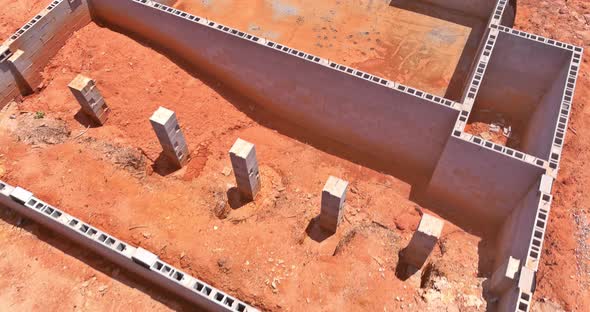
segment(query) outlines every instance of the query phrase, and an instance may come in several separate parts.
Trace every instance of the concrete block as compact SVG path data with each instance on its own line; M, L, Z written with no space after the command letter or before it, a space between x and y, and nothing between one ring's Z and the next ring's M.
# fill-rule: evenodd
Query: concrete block
M245 199L254 200L260 189L260 178L259 167L256 155L255 145L244 140L238 138L232 147L229 152L234 174L239 192Z
M523 266L520 272L520 274L518 282L518 288L523 292L530 294L534 293L536 286L536 272L532 269L529 268L525 266Z
M33 196L32 192L30 192L20 187L16 187L10 194L10 197L23 204L28 202Z
M418 228L407 247L403 250L403 261L417 268L421 268L435 247L442 232L442 230L445 222L429 214L424 214L421 220Z
M8 61L11 66L11 70L22 96L32 94L37 87L41 84L42 78L39 72L35 70L31 61L25 56L25 52L19 49L14 52L8 59Z
M98 124L103 125L107 120L110 110L104 99L97 88L95 81L82 75L79 75L72 80L68 86L70 90L81 106L83 112Z
M497 269L493 274L490 281L490 291L495 294L499 295L503 294L511 288L517 283L517 279L520 268L520 260L514 258L509 256Z
M140 247L138 247L135 251L132 256L132 260L141 265L147 268L151 268L155 263L158 259L158 257L154 254Z
M346 194L349 183L341 179L331 176L330 175L322 191L320 220L320 226L324 229L332 232L336 232L337 228L341 221L344 214L344 210L346 198Z
M541 178L540 187L540 191L547 194L551 194L553 182L553 178L547 175L543 175Z
M163 155L169 159L173 164L180 168L187 163L189 156L189 152L184 135L181 130L177 120L175 112L172 111L163 107L159 107L153 114L150 119L150 122L163 149Z

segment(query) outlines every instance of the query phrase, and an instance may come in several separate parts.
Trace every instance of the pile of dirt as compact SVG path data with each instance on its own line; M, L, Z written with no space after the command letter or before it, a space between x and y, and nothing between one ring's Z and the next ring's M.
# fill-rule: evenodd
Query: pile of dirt
M41 112L32 113L28 112L15 117L17 120L18 124L13 133L19 141L32 145L41 145L43 144L52 145L64 143L70 136L71 132L68 128L66 122L60 119L48 118Z
M146 176L146 169L147 163L145 155L139 149L110 143L98 140L92 137L88 137L81 140L83 143L88 145L90 149L95 150L99 156L99 159L103 159L108 161L127 171L137 178L142 178Z

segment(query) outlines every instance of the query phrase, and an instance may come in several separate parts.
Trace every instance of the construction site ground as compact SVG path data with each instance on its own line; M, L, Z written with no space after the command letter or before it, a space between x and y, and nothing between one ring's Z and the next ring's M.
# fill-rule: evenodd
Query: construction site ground
M189 72L143 43L93 23L76 32L44 70L39 92L9 105L0 114L0 179L29 189L43 200L119 238L157 253L162 259L211 284L263 310L380 311L479 311L494 303L483 295L482 283L488 276L494 249L493 237L446 222L441 241L427 269L404 281L397 277L398 252L407 245L424 209L410 200L411 184L358 163L338 144L322 139L306 140L314 135L269 115L222 83L200 73ZM309 52L443 96L456 97L465 66L465 54L474 53L470 36L486 25L467 18L437 18L409 8L393 8L380 1L254 1L248 9L232 1L193 1L179 1L177 7ZM137 279L100 258L5 209L0 210L0 310L146 311L193 310L189 304ZM590 187L590 126L583 123L590 113L587 101L590 84L586 55L578 83L575 101L544 248L534 309L559 309L581 311L590 304L589 285L590 194L584 191ZM520 1L515 27L582 46L590 46L590 5L582 1ZM161 105L176 111L193 157L187 166L175 172L160 155L161 150L148 118ZM254 203L240 203L236 197L228 151L238 136L256 144L263 188ZM313 219L319 214L321 188L330 174L351 181L344 221L335 236L324 236ZM66 86L79 73L94 78L112 111L106 126L96 128L79 111L80 107ZM45 0L0 1L0 37L6 38L48 4ZM427 37L434 30L450 32Z

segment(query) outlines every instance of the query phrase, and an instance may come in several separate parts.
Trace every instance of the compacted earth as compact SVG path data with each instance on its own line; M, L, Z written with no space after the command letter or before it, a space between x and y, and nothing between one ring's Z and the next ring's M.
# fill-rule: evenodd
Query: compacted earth
M316 141L308 145L310 134L269 115L219 81L185 70L166 57L126 36L92 23L74 34L43 72L44 81L37 93L10 104L0 112L0 180L32 190L38 197L119 238L157 253L162 259L211 284L263 310L380 311L478 311L494 307L494 298L487 295L482 286L489 273L494 241L484 233L446 221L441 241L425 269L407 278L400 278L397 253L406 246L423 213L435 213L410 201L412 184L351 161L335 143ZM470 37L480 24L465 17L434 18L416 8L393 8L381 1L254 1L247 7L240 1L191 1L178 1L177 7L221 22L437 94L452 97L457 79L461 80L463 50L469 51ZM133 277L108 262L8 210L0 208L0 310L146 311L193 310L191 305ZM582 122L589 113L586 104L590 83L585 60L578 83L575 103L543 255L534 309L580 311L589 305L588 214L590 195L584 192L590 185L586 164L590 159L590 128ZM590 4L571 1L519 1L516 27L582 46L590 45ZM148 119L160 105L175 110L191 150L191 161L182 170L172 170L160 156L161 149ZM263 188L253 203L237 201L228 150L238 137L256 143ZM351 181L344 220L336 235L327 236L318 229L315 219L319 213L321 188L330 174ZM94 78L113 112L105 126L95 128L82 113L66 85L79 73ZM34 0L12 1L0 0L0 38L6 38L49 2ZM394 25L402 34L393 35Z

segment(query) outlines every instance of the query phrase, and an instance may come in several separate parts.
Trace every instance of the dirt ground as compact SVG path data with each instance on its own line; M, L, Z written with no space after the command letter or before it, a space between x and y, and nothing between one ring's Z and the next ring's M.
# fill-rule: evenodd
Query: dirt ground
M162 259L264 310L321 311L397 310L432 311L474 311L486 309L481 284L488 272L491 243L446 223L441 246L435 252L429 274L415 275L403 283L395 276L399 250L406 246L423 210L409 199L411 188L407 183L325 152L272 129L278 122L257 111L257 107L227 90L223 83L189 74L165 57L121 34L91 24L75 34L44 71L45 89L0 112L0 180L27 187L42 199L122 239L156 252ZM466 40L464 31L456 44L426 48L411 46L425 31L405 34L409 42L400 42L405 35L392 35L389 29L412 20L412 13L383 11L379 1L325 1L303 6L269 6L287 16L256 13L270 18L254 19L252 14L269 9L262 1L255 1L257 12L243 8L231 10L236 27L250 27L251 20L258 20L251 30L272 39L441 95L446 93ZM133 278L112 265L6 210L0 210L0 310L123 310L144 311L191 310L191 306ZM589 271L587 218L590 196L584 193L590 182L583 165L590 159L590 143L583 120L589 112L585 102L590 84L585 59L578 85L575 103L542 260L537 296L541 307L552 301L568 310L582 311L590 305L588 293ZM590 7L581 1L520 2L517 27L580 45L590 45ZM256 143L264 188L255 202L238 207L231 202L233 181L227 152L237 137ZM176 111L193 155L186 168L172 173L159 158L160 148L147 119L160 104ZM335 236L321 236L313 220L319 212L319 194L328 174L351 181L345 220ZM66 86L79 72L94 78L113 112L105 127L90 127ZM45 0L0 1L0 35L4 39L44 6ZM209 18L224 14L198 2L178 4L191 11L205 9ZM376 51L359 49L359 41L345 39L350 35L365 39L363 31L367 31ZM370 19L359 17L360 12L375 12ZM312 42L305 40L305 35L321 36ZM414 69L420 66L434 69L432 73ZM412 56L400 65L394 58ZM390 53L396 46L409 52ZM232 1L214 1L228 6ZM332 11L333 19L324 18Z
M396 5L389 5L387 1L362 0L356 1L325 0L321 1L311 0L254 0L250 1L228 0L180 0L175 7L298 49L313 54L441 96L458 101L467 74L487 21L459 14L453 11L436 9L415 1L403 1Z

